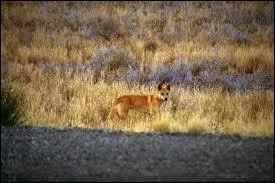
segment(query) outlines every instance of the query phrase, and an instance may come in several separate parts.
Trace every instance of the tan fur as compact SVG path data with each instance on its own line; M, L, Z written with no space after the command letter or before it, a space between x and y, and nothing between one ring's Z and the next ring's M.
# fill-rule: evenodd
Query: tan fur
M127 115L128 115L129 109L133 109L141 111L149 112L151 114L155 113L159 111L162 103L168 100L168 98L170 91L170 86L170 83L160 84L157 86L158 92L154 95L125 95L120 97L116 99L111 108L108 118L112 119L115 113L120 119L126 119Z

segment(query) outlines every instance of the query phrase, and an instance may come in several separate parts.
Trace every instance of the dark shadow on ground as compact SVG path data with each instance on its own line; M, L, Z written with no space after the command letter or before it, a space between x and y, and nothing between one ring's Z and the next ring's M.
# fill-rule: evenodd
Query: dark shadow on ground
M85 129L81 128L67 129L50 128L21 125L12 127L1 127L1 181L274 181L274 137L270 138L243 137L235 135L230 135L218 136L210 134L197 134L175 133L170 134L146 133L131 133L119 131L113 131L102 129Z

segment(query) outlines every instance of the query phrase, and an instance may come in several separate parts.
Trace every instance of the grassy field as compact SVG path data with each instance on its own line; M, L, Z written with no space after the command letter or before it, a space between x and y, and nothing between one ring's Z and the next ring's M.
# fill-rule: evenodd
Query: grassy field
M229 134L238 134L248 136L274 136L273 108L274 68L274 2L263 2L73 2L1 2L1 85L12 87L13 91L24 98L23 107L25 112L24 123L39 126L56 127L110 128L138 132L175 132ZM156 83L167 78L173 85L170 101L165 105L162 112L152 116L132 111L126 121L107 121L110 107L115 98L123 94L147 94L155 92Z

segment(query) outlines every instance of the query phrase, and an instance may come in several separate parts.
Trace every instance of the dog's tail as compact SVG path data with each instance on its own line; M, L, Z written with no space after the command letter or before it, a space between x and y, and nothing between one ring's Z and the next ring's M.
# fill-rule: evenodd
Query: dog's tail
M112 105L110 112L108 116L108 120L109 120L113 119L115 112L115 110L113 106Z
M118 103L116 99L115 101L111 107L108 117L108 120L113 119L114 115L117 114L116 107L117 103Z

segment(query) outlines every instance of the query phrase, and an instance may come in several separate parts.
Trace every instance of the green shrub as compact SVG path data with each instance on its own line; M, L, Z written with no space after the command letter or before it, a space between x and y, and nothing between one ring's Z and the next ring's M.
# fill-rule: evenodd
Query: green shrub
M1 126L12 126L23 122L22 118L24 113L22 107L22 98L17 94L12 91L10 87L5 87L1 86Z

